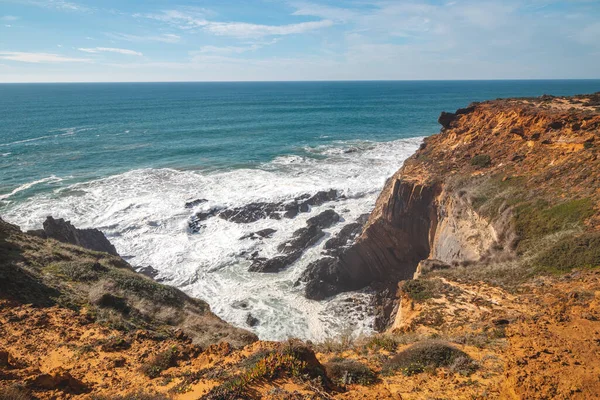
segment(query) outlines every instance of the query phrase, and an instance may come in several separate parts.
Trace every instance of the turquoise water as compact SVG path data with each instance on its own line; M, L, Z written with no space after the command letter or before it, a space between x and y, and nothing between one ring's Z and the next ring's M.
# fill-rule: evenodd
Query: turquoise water
M27 229L38 228L47 215L69 219L75 226L100 228L132 266L153 266L165 281L209 302L213 311L228 321L255 331L263 339L278 340L293 336L317 341L351 327L356 333L370 332L373 316L368 314L369 291L343 294L322 302L308 301L294 284L308 264L322 257L323 242L363 214L371 211L386 179L419 147L423 137L438 132L437 117L442 110L453 111L474 101L515 96L564 95L600 91L600 80L590 81L364 82L243 83L53 84L0 85L0 216ZM189 231L188 223L195 213L218 207L240 207L252 202L285 201L303 195L334 188L345 198L313 208L293 219L267 219L241 225L218 218L208 219L199 234ZM326 230L326 236L286 270L275 274L250 273L248 253L268 257L277 256L277 247L305 225L307 219L331 207L342 217L339 223ZM267 228L277 230L271 239L241 240L242 236ZM234 307L239 300L248 303L250 312L261 322L255 327L246 327L247 311ZM186 202L200 198L208 200L192 209L183 207Z
M20 84L0 85L0 195L5 195L25 184L54 176L62 179L61 186L142 168L209 169L251 167L270 161L281 154L303 154L304 147L354 140L386 141L428 135L438 131L436 120L441 110L451 111L475 101L512 96L536 96L546 93L562 95L600 91L600 81L453 81L449 82L332 82L264 83L143 83L93 84ZM57 180L50 180L15 194L13 201L57 186Z

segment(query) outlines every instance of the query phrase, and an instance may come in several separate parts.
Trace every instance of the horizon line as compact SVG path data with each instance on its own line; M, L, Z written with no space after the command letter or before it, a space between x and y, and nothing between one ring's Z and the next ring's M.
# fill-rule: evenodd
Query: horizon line
M0 82L0 85L23 84L105 84L128 83L132 84L153 83L248 83L313 83L336 82L483 82L506 81L600 81L600 77L596 78L508 78L486 79L378 79L334 80L325 79L321 80L222 80L204 81L200 80L162 81L33 81L11 82Z

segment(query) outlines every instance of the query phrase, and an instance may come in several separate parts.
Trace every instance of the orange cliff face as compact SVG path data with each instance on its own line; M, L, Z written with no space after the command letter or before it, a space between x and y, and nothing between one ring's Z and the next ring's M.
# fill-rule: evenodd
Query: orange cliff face
M308 298L321 298L343 291L361 288L378 281L411 279L421 259L436 259L448 264L500 260L516 256L534 248L546 237L561 232L594 232L600 227L600 165L600 94L569 98L545 97L533 99L510 99L477 103L453 113L442 113L439 122L444 126L440 134L426 138L421 147L386 184L364 229L356 244L336 259L331 258L315 263L306 274Z

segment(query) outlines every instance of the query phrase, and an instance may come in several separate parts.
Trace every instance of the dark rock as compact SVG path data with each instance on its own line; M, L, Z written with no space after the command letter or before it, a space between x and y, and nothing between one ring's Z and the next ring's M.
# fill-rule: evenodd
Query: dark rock
M12 367L11 363L10 362L11 357L8 351L0 350L0 368L8 368Z
M305 295L308 299L317 300L322 300L332 296L340 292L339 287L346 287L351 283L350 278L340 266L338 258L330 257L324 257L310 264L296 283L297 286L301 283L306 283L305 291Z
M217 215L221 209L220 207L214 207L209 210L200 212L194 215L189 222L188 225L192 233L197 233L205 226L200 223L206 220Z
M305 250L318 242L325 234L322 229L330 226L339 221L340 217L334 210L326 210L318 215L307 220L307 227L301 228L295 231L292 238L278 246L278 251L285 254L268 259L256 257L248 270L252 272L264 272L269 273L278 272L286 268L300 258Z
M276 273L286 268L300 258L302 254L302 251L297 251L287 255L277 256L269 259L263 258L255 258L252 264L249 268L250 273L251 272Z
M185 203L185 208L193 208L208 201L209 200L203 199L195 199L197 200L190 201Z
M231 306L234 308L239 309L248 309L250 306L247 300L243 300L241 301L237 301L233 302Z
M340 216L333 210L326 210L314 217L307 219L307 225L312 226L316 226L321 229L329 227L336 223L340 220Z
M450 128L451 123L457 119L459 115L467 114L475 110L475 107L472 105L466 108L458 109L455 113L443 112L440 115L438 119L438 123L444 127L442 128Z
M327 241L324 246L325 254L332 255L339 255L344 248L352 244L361 232L370 214L363 214L358 218L356 222L350 223L344 226L337 235Z
M245 235L241 237L240 236L240 240L249 239L247 238L253 239L266 238L270 238L277 230L269 228L267 228L262 230Z
M259 324L260 322L259 320L250 313L249 313L246 318L246 322L248 326L253 327Z
M90 250L104 252L117 256L119 256L114 246L108 240L102 232L97 229L77 229L68 221L61 218L57 220L49 215L43 225L43 235L40 230L27 232L37 236L54 239L61 242L76 245Z
M190 221L189 226L193 233L199 232L202 227L201 222L211 217L217 216L228 221L236 223L251 223L262 219L271 218L271 219L292 218L296 217L300 212L308 212L311 206L316 206L342 198L333 188L327 191L320 191L311 196L306 194L296 197L294 200L285 202L253 202L240 207L228 208L229 209L216 208L196 214ZM204 199L200 199L186 204L187 205ZM189 207L195 206L195 203Z
M390 327L393 322L392 316L394 315L398 305L397 286L396 282L376 282L371 285L371 287L375 293L373 297L369 308L374 311L375 316L374 320L373 327L377 332L384 332Z
M558 130L562 128L563 126L563 122L559 121L554 121L548 125L548 129L554 130Z
M249 223L258 221L258 220L267 218L280 219L281 217L280 213L286 211L284 205L280 203L275 203L257 202L255 203L251 203L243 206L225 210L219 213L219 217L228 221L236 223Z
M295 231L292 239L278 246L278 251L288 254L291 254L299 251L301 252L318 242L325 234L322 230L321 227L315 224L307 227L301 228Z
M151 266L143 266L136 269L136 273L137 272L148 277L152 279L155 279L157 275L158 277L159 271L155 269Z
M450 128L450 124L457 118L456 114L447 112L441 112L441 113L438 119L438 123L444 128Z
M304 205L316 206L324 204L324 203L336 200L339 198L337 191L335 189L331 189L328 191L320 191L315 194L302 203Z

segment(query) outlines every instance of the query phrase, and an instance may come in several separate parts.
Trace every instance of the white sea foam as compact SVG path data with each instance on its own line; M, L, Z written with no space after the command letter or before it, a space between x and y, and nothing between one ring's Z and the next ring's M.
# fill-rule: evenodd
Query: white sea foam
M373 317L367 313L368 293L346 293L324 302L311 301L303 298L301 288L292 286L307 265L320 257L323 242L341 229L344 224L371 210L385 181L420 144L421 137L382 143L354 142L303 149L308 153L318 153L310 157L292 155L279 157L259 168L207 173L166 169L144 169L59 189L10 206L4 217L28 230L39 227L47 215L66 218L79 227L96 227L104 231L122 256L131 256L130 262L135 266L151 265L160 272L160 277L209 303L213 311L223 318L239 326L245 326L246 315L250 311L261 323L253 329L262 339L278 340L293 336L319 341L350 326L357 332L370 332ZM254 201L276 201L332 188L341 191L348 198L320 206L293 219L272 220L267 219L248 224L237 224L217 218L208 219L200 233L191 235L186 224L197 211L217 206L241 206ZM276 274L251 273L247 271L249 263L242 254L259 250L263 256L275 256L277 245L291 236L293 231L305 225L306 219L331 206L343 217L343 222L327 230L326 238L305 253L303 257L288 269ZM266 228L278 229L272 238L263 240L239 240L240 236ZM184 202L200 198L209 200L193 210L184 208ZM235 308L235 301L246 301L250 307L245 310ZM355 298L355 308L349 310L345 298Z
M52 176L38 180L26 183L16 188L9 193L3 194L0 195L0 200L4 200L18 193L26 190L34 186L42 183L53 182L60 182L62 179L53 175Z

